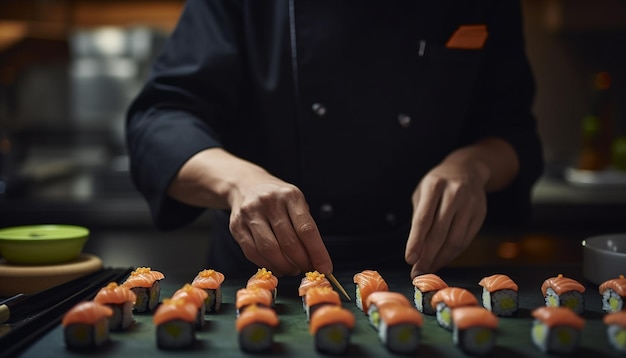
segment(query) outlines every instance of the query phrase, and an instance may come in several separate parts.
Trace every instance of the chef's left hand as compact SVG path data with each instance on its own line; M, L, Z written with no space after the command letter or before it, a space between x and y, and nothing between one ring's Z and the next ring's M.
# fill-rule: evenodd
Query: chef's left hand
M406 247L405 257L408 264L412 265L411 277L424 273L435 272L458 256L471 242L481 227L486 215L485 168L478 163L450 159L444 161L425 175L412 195L413 212L411 228Z

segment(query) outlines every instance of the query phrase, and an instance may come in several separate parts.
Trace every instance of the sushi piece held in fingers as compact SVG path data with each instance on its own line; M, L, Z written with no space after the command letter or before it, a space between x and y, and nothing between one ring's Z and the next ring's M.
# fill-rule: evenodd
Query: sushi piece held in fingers
M357 307L367 315L368 309L367 302L367 298L371 293L379 291L389 291L388 285L377 270L365 270L358 273L353 276L353 281L355 284L355 289L356 297L355 302Z
M452 310L453 330L453 341L461 350L470 355L484 355L490 353L494 348L496 344L496 331L498 324L498 319L496 315L485 308L478 306L467 306L465 307L459 307Z
M432 296L441 289L448 287L447 283L441 279L437 274L423 274L415 277L412 281L414 288L414 303L416 308L422 313L428 315L435 315L436 311L431 305Z
M310 321L310 317L315 311L323 306L328 305L341 306L341 299L339 295L332 287L321 286L319 287L314 287L308 290L304 296L305 304L305 312L307 317L307 321Z
M478 306L478 301L474 295L468 290L458 287L448 287L438 291L432 298L431 305L436 308L436 316L438 324L443 328L451 331L453 328L453 324L451 316L451 311L457 307L470 306Z
M377 291L379 292L374 292L369 295L366 303L368 307L368 318L370 323L375 329L379 329L380 317L379 311L382 306L389 304L399 304L407 306L412 307L410 302L408 298L404 295L398 292L388 291Z
M236 329L238 333L238 338L240 349L245 352L254 353L260 353L270 351L273 345L274 330L279 324L279 319L276 313L272 308L268 308L255 305L251 305L244 310L236 319Z
M607 326L607 337L610 345L616 350L622 353L626 353L626 311L619 311L606 314L603 319L604 324Z
M512 316L517 313L519 305L518 300L518 286L509 276L501 274L496 274L482 278L479 282L479 285L483 287L482 298L482 306L498 316Z
M182 299L192 303L197 307L197 313L195 322L196 328L201 329L205 323L206 301L208 294L206 291L200 288L194 287L188 283L179 289L172 295L171 299Z
M238 317L248 306L255 305L268 308L272 308L273 296L272 292L266 289L259 287L252 287L250 288L242 288L237 291L236 294L235 304Z
M153 317L153 322L156 327L156 335L157 347L163 349L184 349L192 347L195 341L197 312L198 312L197 305L185 299L172 299L168 298L163 300L162 304L156 310Z
M580 315L584 310L584 299L583 295L585 288L582 284L575 280L559 274L558 276L546 279L540 288L545 299L546 306L551 307L566 307L571 309Z
M378 335L383 345L391 352L398 354L411 354L417 352L419 346L421 331L423 320L421 313L414 307L410 305L409 306L395 303L383 305L379 307L380 321L378 328Z
M622 274L617 278L608 280L599 285L599 291L602 296L602 310L608 313L618 312L626 308L624 304L624 300L626 296L626 279Z
M247 288L256 287L260 287L268 290L272 292L273 298L272 306L274 306L274 303L277 297L278 278L272 274L273 273L265 268L259 268L255 274L251 276L247 282L246 286Z
M191 284L193 286L205 290L207 297L205 300L205 310L207 313L211 313L219 311L222 301L222 295L221 286L225 278L225 276L221 273L212 269L206 269L199 272L193 280Z
M313 287L324 287L333 288L330 282L323 273L320 273L317 271L306 272L302 279L300 285L298 289L298 293L302 300L303 310L306 311L305 304L305 296L308 290Z
M315 348L318 352L328 354L343 354L349 349L352 332L355 324L355 318L353 313L339 305L324 305L313 312L310 319L309 328L310 332L314 337Z
M139 267L133 271L122 285L122 286L127 287L136 295L136 300L134 306L134 310L139 313L152 311L158 304L160 300L160 293L161 289L160 282L165 276L161 272L152 270L148 267Z
M93 300L97 303L105 305L111 308L113 313L109 320L109 329L112 331L117 331L126 330L134 322L133 309L136 299L136 295L127 287L118 285L117 282L110 282L108 285L100 289Z
M83 301L71 308L63 317L62 322L65 343L67 348L72 349L89 349L98 347L105 343L109 338L109 317L113 315L113 310L109 307L93 301Z
M539 350L545 353L562 354L569 354L574 352L578 349L582 330L585 324L585 320L570 309L565 307L550 306L548 307L541 307L533 310L532 315L534 319L531 332L531 337L534 344Z

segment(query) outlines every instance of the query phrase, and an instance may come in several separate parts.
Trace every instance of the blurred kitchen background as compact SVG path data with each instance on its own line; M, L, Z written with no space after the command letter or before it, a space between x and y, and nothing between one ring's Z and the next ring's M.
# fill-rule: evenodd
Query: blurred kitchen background
M85 225L93 232L85 250L99 255L108 266L145 265L167 271L196 272L205 265L210 228L205 217L186 228L172 232L160 232L153 228L146 205L130 183L123 136L124 111L144 80L151 62L172 30L184 4L182 0L0 0L0 227L28 224L57 223ZM533 194L535 212L532 230L527 233L486 233L481 235L467 253L457 260L457 264L549 262L554 261L575 262L581 259L579 243L585 236L626 230L626 2L619 0L523 0L527 48L538 86L535 108L548 168Z

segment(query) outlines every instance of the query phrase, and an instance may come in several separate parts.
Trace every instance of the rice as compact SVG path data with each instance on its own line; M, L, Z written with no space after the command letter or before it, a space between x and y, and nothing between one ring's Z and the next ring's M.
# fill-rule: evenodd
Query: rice
M623 298L614 290L610 288L604 290L602 294L602 310L609 313L621 311L623 308Z

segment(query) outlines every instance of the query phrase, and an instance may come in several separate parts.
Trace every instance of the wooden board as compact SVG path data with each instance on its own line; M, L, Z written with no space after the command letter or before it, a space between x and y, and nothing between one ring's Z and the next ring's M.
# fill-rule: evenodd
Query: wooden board
M4 259L0 259L0 297L5 296L11 296L19 293L28 294L32 294L69 281L74 279L99 270L103 267L102 261L99 257L89 254L83 253L73 261L65 263L52 265L28 266L11 264L7 263Z

